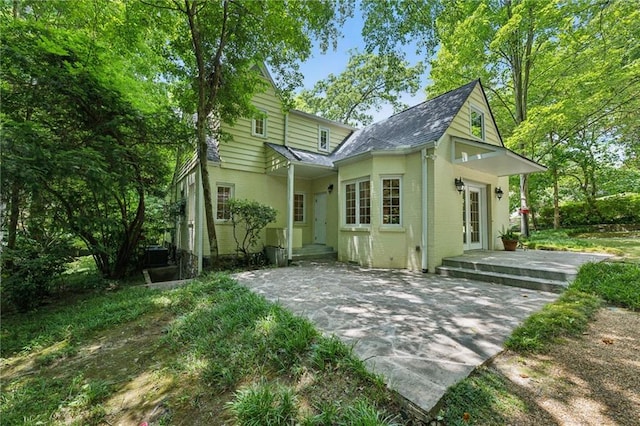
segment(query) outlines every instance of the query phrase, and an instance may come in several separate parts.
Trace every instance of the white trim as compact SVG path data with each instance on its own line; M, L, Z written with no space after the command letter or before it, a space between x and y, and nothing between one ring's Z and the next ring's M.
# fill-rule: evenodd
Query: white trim
M214 223L230 223L230 218L226 219L222 219L218 218L218 188L230 188L229 195L229 199L234 198L235 194L235 184L223 182L216 182L215 189L214 215Z
M330 129L326 127L320 126L318 126L318 150L321 152L329 152L330 150ZM322 136L323 132L326 132L326 147L322 147Z
M342 226L345 228L365 228L369 229L371 225L371 208L372 210L371 201L371 180L370 176L354 179L347 181L341 182L342 195L341 200ZM369 185L369 223L360 223L360 184L368 181ZM355 184L355 223L347 223L346 198L346 185Z
M380 226L384 228L401 228L403 225L403 195L402 197L403 183L402 185L403 176L395 174L396 175L380 175L380 201L379 205L380 211ZM398 179L399 183L399 223L384 223L384 181L387 180L391 180L394 179Z
M486 124L485 113L483 109L474 105L470 105L469 119L470 131L470 136L478 138L484 142L486 139ZM481 121L481 137L479 137L473 133L473 114L474 112L480 115Z
M264 115L261 117L253 117L251 120L251 135L256 137L267 138L268 119L268 115L266 110L261 109L257 110L259 111ZM262 119L263 125L263 132L259 134L256 130L256 126L257 120L258 118Z
M305 224L307 216L306 212L307 208L306 192L296 191L294 193L293 213L294 219L294 223L297 224ZM295 196L300 194L303 198L302 199L302 220L300 221L296 221L295 218Z

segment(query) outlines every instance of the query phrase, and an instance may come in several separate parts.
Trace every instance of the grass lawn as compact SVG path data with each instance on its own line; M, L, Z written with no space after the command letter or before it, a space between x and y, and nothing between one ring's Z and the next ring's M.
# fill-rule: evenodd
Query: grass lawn
M620 257L626 262L640 263L640 231L622 232L583 232L586 230L550 230L536 231L532 232L531 236L523 241L523 244L532 249L577 251L609 253Z
M348 348L335 339L322 337L310 323L252 293L225 275L212 275L183 288L167 291L151 290L144 287L121 288L66 302L62 300L31 313L7 315L2 319L2 366L0 409L3 424L139 424L144 421L156 424L214 424L391 424L403 421L394 394L387 390L380 378L369 374Z

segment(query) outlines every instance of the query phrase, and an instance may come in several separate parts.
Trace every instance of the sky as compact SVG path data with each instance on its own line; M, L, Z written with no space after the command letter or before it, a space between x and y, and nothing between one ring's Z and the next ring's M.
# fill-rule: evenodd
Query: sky
M338 45L335 51L331 49L322 55L318 46L314 46L313 56L301 65L300 69L304 77L304 89L311 89L315 83L325 78L330 74L339 74L346 69L349 58L349 50L357 48L360 52L364 52L365 46L361 33L364 21L357 6L353 16L347 20L342 31L342 36L338 41ZM417 93L413 96L407 93L401 96L401 101L410 107L423 102L426 98L424 89L427 85L429 69L426 69L422 77L421 87ZM407 60L412 67L425 57L416 55L416 46L407 46L403 48ZM376 122L393 114L393 107L387 103L380 111L370 111Z

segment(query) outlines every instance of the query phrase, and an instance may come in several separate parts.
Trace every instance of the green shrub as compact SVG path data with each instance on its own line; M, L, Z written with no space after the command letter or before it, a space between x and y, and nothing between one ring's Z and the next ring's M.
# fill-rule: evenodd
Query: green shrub
M260 384L247 387L236 392L234 400L228 404L239 425L253 426L274 425L289 425L296 424L296 420L298 412L298 401L294 390L288 387L276 384L261 383Z
M36 240L26 233L21 231L17 236L15 249L5 249L3 256L2 287L1 285L2 299L10 302L20 311L26 311L36 307L50 294L56 284L56 279L65 271L67 263L71 261L71 242L68 238L62 237L43 238Z
M640 223L640 194L622 194L595 200L595 208L584 202L570 202L564 203L559 207L560 211L560 225L563 227L572 227L588 225L605 224L635 224ZM540 215L538 219L539 225L543 227L551 227L553 224L553 218L554 212L553 207L545 207L540 210Z
M611 303L635 310L640 310L640 265L636 264L600 262L602 263L589 263L582 266L576 279L571 286L577 290L598 296Z
M231 216L231 220L233 227L233 235L237 245L237 252L242 254L247 264L250 260L252 251L259 240L260 232L270 223L275 221L277 216L277 211L271 207L252 200L236 199L229 200L229 209Z

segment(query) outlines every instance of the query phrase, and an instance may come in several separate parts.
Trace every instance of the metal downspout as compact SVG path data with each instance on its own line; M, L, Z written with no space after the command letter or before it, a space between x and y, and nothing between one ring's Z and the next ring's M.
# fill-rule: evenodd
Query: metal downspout
M294 203L294 164L289 161L288 168L287 191L287 257L289 264L292 260L293 238L293 227L294 217L293 213Z
M423 148L421 151L421 167L422 189L421 193L422 197L421 221L422 225L421 240L421 266L423 274L428 272L428 258L427 254L428 234L428 203L427 198L428 192L427 183L428 185L427 168L427 149Z
M195 247L197 254L197 275L200 275L203 269L203 249L204 245L203 230L204 203L202 179L200 167L197 167L196 180L196 192L197 190L196 199L196 242Z

